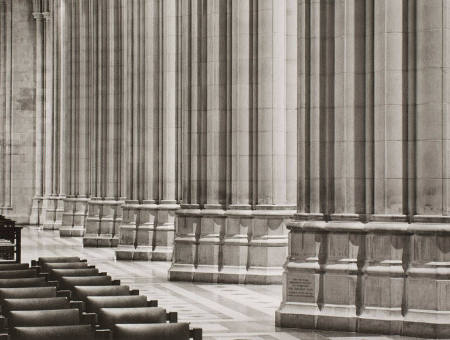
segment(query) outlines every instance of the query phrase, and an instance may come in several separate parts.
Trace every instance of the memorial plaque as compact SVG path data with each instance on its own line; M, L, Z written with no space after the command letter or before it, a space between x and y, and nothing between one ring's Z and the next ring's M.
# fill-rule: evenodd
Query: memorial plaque
M288 273L287 278L287 283L286 287L287 291L287 301L294 302L315 302L315 279L313 274L307 273L301 273Z

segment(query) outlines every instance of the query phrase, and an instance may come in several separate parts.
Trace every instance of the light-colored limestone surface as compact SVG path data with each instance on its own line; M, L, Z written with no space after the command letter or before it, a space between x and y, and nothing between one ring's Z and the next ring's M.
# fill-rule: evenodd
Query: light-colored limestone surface
M448 288L449 280L448 244L450 237L448 225L448 73L448 19L449 9L447 1L319 1L298 2L299 59L299 85L300 91L298 152L299 176L298 211L293 221L289 222L289 254L285 266L282 303L276 314L276 322L278 326L342 330L446 338L450 333Z
M28 0L2 0L0 4L0 155L1 162L0 171L0 213L23 223L28 221L32 203L31 199L35 193L34 174L35 163L34 154L35 110L35 58L34 52L35 40L35 25L32 15L32 3Z

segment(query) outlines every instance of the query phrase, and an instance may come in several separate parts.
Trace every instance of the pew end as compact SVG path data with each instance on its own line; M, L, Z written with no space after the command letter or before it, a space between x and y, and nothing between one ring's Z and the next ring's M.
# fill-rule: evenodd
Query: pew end
M4 315L0 315L0 333L5 331L7 328L7 320L5 316Z
M109 329L96 329L95 332L95 339L98 340L111 340L112 338L112 331ZM2 340L1 337L0 340Z
M82 324L88 324L95 327L97 325L98 321L97 314L95 313L82 313L81 316L80 320Z
M57 290L56 294L58 298L59 297L65 297L69 299L73 298L72 297L72 292L69 290Z
M151 300L147 301L147 306L150 307L158 307L158 300Z
M202 328L194 328L189 330L190 338L192 338L194 340L202 340Z
M79 310L80 312L80 316L85 310L85 303L82 301L70 301L69 303L71 307L71 308L75 308Z
M178 313L176 312L168 312L167 315L167 319L169 323L177 323L178 321Z

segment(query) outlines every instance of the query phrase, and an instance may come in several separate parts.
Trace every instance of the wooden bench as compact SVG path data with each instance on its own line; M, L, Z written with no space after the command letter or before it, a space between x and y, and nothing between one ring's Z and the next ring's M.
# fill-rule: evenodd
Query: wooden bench
M187 340L191 338L195 340L202 340L202 329L196 328L191 330L188 323L173 323L171 324L114 324L112 331L112 340L147 340L151 339L166 340Z

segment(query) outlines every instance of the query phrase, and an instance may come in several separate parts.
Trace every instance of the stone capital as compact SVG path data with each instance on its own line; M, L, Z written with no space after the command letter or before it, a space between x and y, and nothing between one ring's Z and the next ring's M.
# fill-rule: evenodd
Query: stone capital
M33 12L32 15L35 20L40 21L44 19L43 13L39 12Z
M46 22L47 21L48 21L52 19L52 16L50 12L43 12L42 15Z
M51 13L49 12L33 12L32 14L34 19L38 21L44 20L47 21L51 19Z

